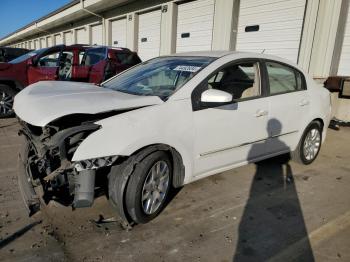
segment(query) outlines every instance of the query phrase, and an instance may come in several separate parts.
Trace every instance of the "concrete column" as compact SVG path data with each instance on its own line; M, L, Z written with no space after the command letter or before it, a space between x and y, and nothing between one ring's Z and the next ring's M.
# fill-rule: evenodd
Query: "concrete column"
M108 24L109 24L105 18L102 18L102 45L107 45L107 40L108 42L107 37Z
M76 41L76 29L72 29L74 30L71 30L72 43L74 44L78 43Z
M162 6L161 13L161 34L160 55L167 55L173 53L175 53L176 49L176 37L177 17L177 13L178 5L172 2L168 2Z
M214 18L213 33L212 50L235 50L237 33L238 22L239 12L240 0L215 0L215 9Z
M111 24L111 20L106 20L106 45L111 46L112 44L112 35Z
M138 14L134 13L129 13L131 14L127 14L127 34L126 47L133 51L137 51L138 47Z
M323 78L328 76L330 72L336 39L336 37L341 10L342 0L320 0L318 11L317 20L311 56L309 69L309 73L315 78Z

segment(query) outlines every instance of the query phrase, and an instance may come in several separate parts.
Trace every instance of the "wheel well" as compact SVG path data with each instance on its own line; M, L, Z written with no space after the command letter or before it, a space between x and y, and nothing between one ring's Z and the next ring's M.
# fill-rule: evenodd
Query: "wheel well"
M324 126L324 122L321 118L317 118L312 121L313 122L319 122L321 126L321 127L323 131Z
M168 145L164 144L152 144L141 148L132 154L132 156L136 155L140 156L140 161L148 155L156 151L163 151L167 153L171 160L173 165L173 179L172 183L175 188L179 188L179 187L183 186L184 182L185 174L185 167L183 163L183 160L179 152L174 148Z
M17 85L14 81L8 80L1 80L0 83L0 85L4 85L8 86L12 89L18 92L21 90L19 86L17 86Z

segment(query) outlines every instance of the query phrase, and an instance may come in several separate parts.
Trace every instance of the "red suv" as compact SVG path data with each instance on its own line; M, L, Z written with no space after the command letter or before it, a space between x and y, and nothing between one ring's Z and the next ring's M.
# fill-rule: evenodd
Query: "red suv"
M61 45L52 47L36 50L21 56L7 63L0 63L0 118L9 117L13 115L12 105L14 96L25 87L36 82L48 80L75 81L88 82L98 84L120 72L128 68L141 62L137 54L125 48L101 47L94 47L83 45L74 45L70 46Z

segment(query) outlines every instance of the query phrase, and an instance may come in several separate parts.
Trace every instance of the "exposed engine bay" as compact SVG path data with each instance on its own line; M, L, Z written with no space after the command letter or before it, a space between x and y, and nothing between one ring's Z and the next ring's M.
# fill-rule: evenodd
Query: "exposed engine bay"
M106 113L93 115L71 115L53 122L44 127L39 127L20 121L22 127L18 134L24 136L24 145L20 157L23 164L25 178L21 177L28 183L20 183L25 196L25 201L31 215L40 209L40 198L47 204L49 201L54 200L66 206L72 205L73 208L88 207L92 205L95 195L102 194L105 189L107 170L116 160L117 156L94 159L73 163L71 160L75 151L83 140L90 134L101 127L93 122L96 120L117 114L117 112ZM96 172L102 173L95 177Z

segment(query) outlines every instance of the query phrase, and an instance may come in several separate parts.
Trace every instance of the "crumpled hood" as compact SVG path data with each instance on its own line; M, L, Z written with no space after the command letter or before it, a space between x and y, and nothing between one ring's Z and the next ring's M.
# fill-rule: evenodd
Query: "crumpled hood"
M140 96L114 91L109 89L103 88L87 83L83 83L60 81L44 81L36 83L25 88L15 96L14 105L14 110L19 118L26 122L36 126L44 126L53 121L61 117L72 114L93 114L117 110L123 110L137 108L151 105L162 104L163 102L158 96Z

